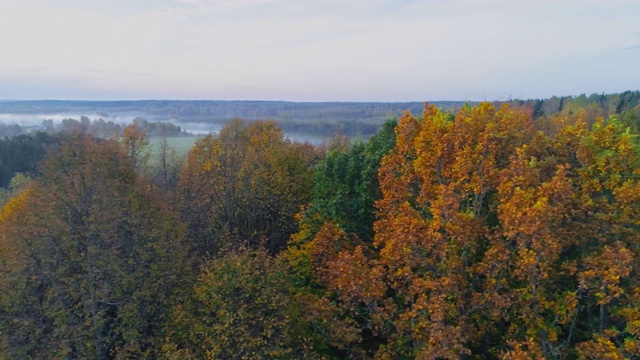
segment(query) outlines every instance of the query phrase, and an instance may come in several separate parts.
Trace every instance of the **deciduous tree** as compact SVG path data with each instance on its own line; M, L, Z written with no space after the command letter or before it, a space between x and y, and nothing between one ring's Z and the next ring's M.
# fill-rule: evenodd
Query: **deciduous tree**
M296 228L294 216L309 199L312 177L312 167L315 157L308 150L306 145L291 142L285 139L281 130L271 121L257 122L246 125L237 120L225 126L216 137L210 135L198 141L189 154L187 163L183 169L179 187L180 204L182 217L189 225L189 235L195 246L195 253L201 256L214 254L225 246L251 245L264 245L272 252L280 251Z
M242 249L208 260L204 265L192 293L193 301L176 307L170 324L172 329L164 348L164 357L175 359L289 359L314 358L312 346L308 341L300 307L293 296L286 266L282 261L276 260L263 250L250 250Z
M61 144L59 150L48 155L43 165L43 176L3 208L1 221L3 246L11 250L3 259L4 279L1 298L1 327L11 358L127 358L139 356L153 356L157 338L161 337L164 318L169 310L169 300L179 281L184 264L181 226L155 195L150 193L144 179L137 175L125 149L113 141L99 141L87 135L78 135Z

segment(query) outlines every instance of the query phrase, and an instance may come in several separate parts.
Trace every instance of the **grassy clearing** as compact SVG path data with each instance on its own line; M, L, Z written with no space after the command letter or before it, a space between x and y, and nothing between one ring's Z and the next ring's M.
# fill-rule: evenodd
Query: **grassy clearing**
M174 149L179 156L184 156L193 147L195 142L199 137L195 136L179 136L177 137L168 137L167 140L170 147ZM160 152L160 146L162 141L162 137L153 137L149 139L150 141L150 146L152 154L152 157L156 157Z

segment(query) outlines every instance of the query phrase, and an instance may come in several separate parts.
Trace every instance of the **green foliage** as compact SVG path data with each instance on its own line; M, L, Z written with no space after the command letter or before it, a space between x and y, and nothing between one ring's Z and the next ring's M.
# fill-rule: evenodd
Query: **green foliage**
M132 120L132 124L139 128L143 132L149 137L159 136L163 137L176 136L187 135L181 128L181 127L169 122L151 122L139 117Z
M317 168L314 180L313 196L310 205L302 215L301 221L309 223L317 232L322 224L326 222L337 224L343 228L347 233L352 233L364 240L371 241L373 237L374 203L381 195L377 178L380 159L394 146L396 120L388 120L378 132L367 143L357 140L346 150L337 149L329 152L326 158Z
M32 175L37 174L37 165L44 157L48 148L52 146L57 140L53 137L45 133L39 132L32 135L21 135L8 138L0 139L0 187L6 187L14 175L19 172Z
M349 148L339 147L331 151L316 170L313 197L309 206L299 216L299 231L292 236L291 244L284 255L292 268L294 284L308 315L307 321L313 325L313 336L316 349L321 349L324 356L342 358L351 352L360 356L371 353L366 347L375 347L378 340L369 329L363 338L358 338L354 320L335 304L326 280L318 274L326 275L331 263L340 266L342 252L360 248L359 259L366 262L363 258L373 246L373 226L375 219L375 202L381 198L378 176L380 159L394 147L396 138L395 129L398 121L388 120L380 131L365 143L357 139ZM348 273L352 283L360 283L364 286L377 286L380 279L360 278L360 268L340 268L337 272ZM353 304L359 322L366 318L372 304L366 302Z
M560 97L554 96L548 99L522 100L515 100L510 102L511 106L528 108L534 119L545 122L547 119L556 116L566 117L578 113L583 113L583 118L588 125L592 124L599 118L604 118L615 115L635 131L639 128L638 119L640 115L640 91L625 91L621 93L605 94L592 94L588 97L584 94L575 97L571 96L564 96Z

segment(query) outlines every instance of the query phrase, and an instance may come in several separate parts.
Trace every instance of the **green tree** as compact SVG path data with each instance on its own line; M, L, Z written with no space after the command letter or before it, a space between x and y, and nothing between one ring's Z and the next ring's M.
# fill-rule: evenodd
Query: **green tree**
M349 355L365 356L379 340L367 323L376 304L369 296L367 300L357 300L359 294L382 289L380 275L366 271L368 259L373 250L373 226L375 219L375 203L381 196L378 175L380 159L394 147L396 136L394 130L398 122L390 119L367 143L357 140L348 148L337 148L329 152L325 160L319 165L315 176L313 197L309 206L298 216L300 229L292 237L292 241L285 255L296 275L295 282L302 302L310 315L306 319L316 331L314 337L317 349L322 349L323 354L340 358ZM350 311L346 311L335 303L335 295L330 289L334 286L340 287L349 303ZM340 284L341 273L350 278L349 285ZM360 335L355 319L359 320L362 331Z
M56 143L56 138L42 132L39 132L32 135L21 135L9 138L0 139L0 187L6 187L14 175L19 172L32 176L38 173L37 165L44 157L48 149Z
M325 160L319 165L314 178L314 185L312 199L309 207L302 215L301 221L316 222L316 231L322 223L329 222L340 225L347 233L354 233L364 240L371 241L373 237L373 223L375 219L374 208L374 202L381 197L377 175L380 159L394 146L395 138L394 129L398 121L389 120L383 126L368 142L357 140L348 148L343 150L337 149L329 152Z

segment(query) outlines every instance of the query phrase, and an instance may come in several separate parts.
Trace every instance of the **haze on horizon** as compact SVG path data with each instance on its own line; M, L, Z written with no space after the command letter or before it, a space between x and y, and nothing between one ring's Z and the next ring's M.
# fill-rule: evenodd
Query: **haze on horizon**
M284 0L54 0L1 1L3 10L0 14L0 99L67 99L71 100L184 99L335 101L501 100L637 90L640 86L640 2L633 0L525 0L521 1L495 0L394 0L308 1Z

